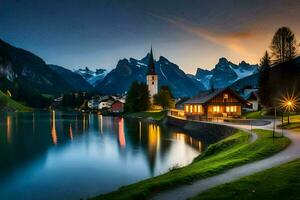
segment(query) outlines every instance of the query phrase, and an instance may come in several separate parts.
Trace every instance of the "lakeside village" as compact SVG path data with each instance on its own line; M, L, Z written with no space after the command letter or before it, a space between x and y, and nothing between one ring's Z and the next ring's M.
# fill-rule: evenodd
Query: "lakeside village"
M70 98L66 104L70 105L70 101L74 103L75 102L76 109L82 112L95 112L104 115L122 115L125 111L130 109L134 112L148 110L155 112L167 109L172 116L193 120L210 120L208 121L230 118L241 118L243 111L257 111L260 107L260 103L257 88L243 88L242 93L238 93L229 87L225 88L211 88L210 90L201 92L196 96L191 98L184 97L175 99L173 98L170 89L166 86L162 86L159 90L158 83L158 76L155 71L155 67L152 49L151 48L146 81L147 85L141 84L147 91L143 90L139 91L134 85L139 85L139 83L133 83L129 92L130 93L119 95L89 95L85 93L76 93L73 95L75 99ZM61 105L65 99L67 99L71 97L65 96L54 99L54 105ZM147 93L143 96L148 96L149 99L138 96L134 97L133 93ZM125 108L128 107L134 107L138 106L140 108ZM132 102L131 103L127 102L129 98ZM135 94L139 96L144 94ZM139 110L142 106L144 109ZM136 103L133 99L136 98Z

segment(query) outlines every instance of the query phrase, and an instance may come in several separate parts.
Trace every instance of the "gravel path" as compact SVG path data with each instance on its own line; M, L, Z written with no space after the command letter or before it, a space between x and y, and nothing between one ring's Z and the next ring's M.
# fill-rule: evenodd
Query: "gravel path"
M200 193L209 189L225 183L231 182L237 180L241 178L255 173L261 171L274 167L293 160L300 158L300 134L292 131L285 130L284 135L291 139L292 143L284 150L272 156L262 160L253 162L245 165L233 168L221 174L193 182L191 185L183 185L157 194L150 199L157 200L184 200L191 197L195 196ZM238 125L234 124L226 123L226 125L232 126L249 131L252 128L248 125ZM264 126L251 126L254 128L271 130L273 126L273 122L269 124ZM252 141L255 141L257 138L257 134L252 134ZM276 132L281 132L281 129L277 129Z

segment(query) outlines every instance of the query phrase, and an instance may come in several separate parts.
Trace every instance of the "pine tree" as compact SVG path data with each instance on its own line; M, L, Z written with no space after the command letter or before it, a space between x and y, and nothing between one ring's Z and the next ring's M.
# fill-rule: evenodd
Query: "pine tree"
M169 88L170 87L164 86L163 85L158 93L159 94L154 95L154 102L156 105L160 105L163 109L166 109L175 107L175 102L172 94Z
M127 94L126 101L124 109L125 109L125 112L139 112L148 110L150 106L150 96L148 88L146 84L144 83L139 83L136 81L134 81L131 85L129 90Z
M270 102L269 94L270 90L269 91L270 70L271 60L269 55L267 51L266 51L264 55L261 59L260 61L259 76L259 91L258 91L261 104L267 106L267 107L271 106L272 102Z
M280 27L276 32L273 37L270 47L271 50L274 63L280 63L293 60L296 57L298 49L298 45L294 34L288 27Z

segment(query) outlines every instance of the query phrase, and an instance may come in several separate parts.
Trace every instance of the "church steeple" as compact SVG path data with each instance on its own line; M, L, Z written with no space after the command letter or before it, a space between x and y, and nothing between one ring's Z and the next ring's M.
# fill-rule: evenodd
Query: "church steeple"
M153 55L152 47L151 45L151 49L149 57L148 70L147 75L156 75L155 69L155 65Z
M148 70L146 78L147 78L147 83L149 92L152 99L153 101L153 96L158 93L158 76L155 71L155 62L153 56L152 46L151 45L151 49L150 53L149 58Z

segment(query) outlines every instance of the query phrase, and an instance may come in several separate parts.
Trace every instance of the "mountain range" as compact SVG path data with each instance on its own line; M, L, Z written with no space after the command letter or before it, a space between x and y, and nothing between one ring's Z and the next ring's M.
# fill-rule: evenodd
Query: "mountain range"
M258 65L251 65L243 61L237 65L229 61L225 58L220 58L219 61L212 70L207 70L199 68L198 67L197 71L195 75L190 75L191 78L205 86L206 89L210 89L211 87L218 88L223 88L229 86L235 82L246 77L257 73L258 71Z
M31 94L59 96L63 93L74 91L95 91L104 94L108 94L125 93L133 81L145 82L146 77L149 54L140 60L133 58L119 60L115 68L109 72L104 69L91 70L87 67L72 71L61 66L47 64L45 61L38 56L30 52L13 46L1 40L0 41L0 89L3 91L10 90L14 96L28 94L27 100ZM177 65L161 55L155 62L155 69L159 79L159 86L168 85L175 97L194 96L200 91L206 90L213 86L215 88L227 86L246 77L257 73L257 65L250 65L243 61L237 65L229 61L225 58L221 58L212 70L206 70L198 68L195 75L187 74Z

